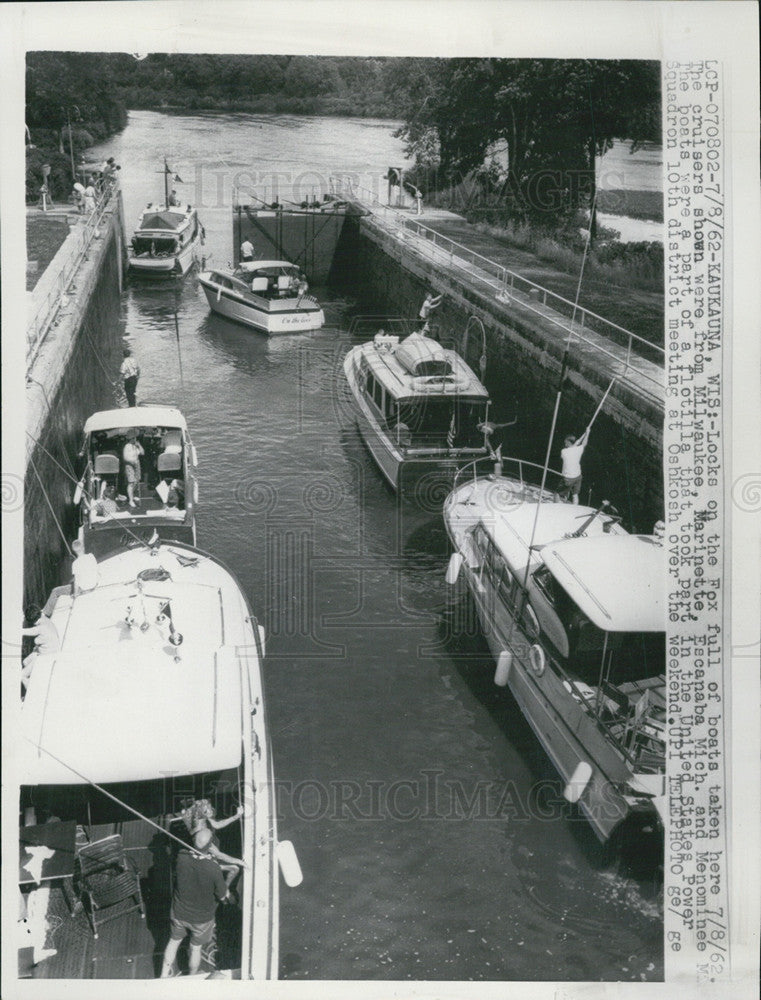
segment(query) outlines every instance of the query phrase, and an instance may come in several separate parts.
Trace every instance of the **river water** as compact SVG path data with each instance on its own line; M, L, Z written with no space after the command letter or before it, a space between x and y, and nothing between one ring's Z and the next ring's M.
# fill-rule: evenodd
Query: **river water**
M200 459L199 544L226 560L238 574L267 630L266 690L280 805L280 837L294 841L305 876L299 889L281 888L281 977L289 979L474 980L658 980L663 974L660 884L656 860L649 856L633 867L603 853L584 821L563 807L556 776L509 695L492 684L494 665L465 605L453 603L444 580L448 546L439 513L398 502L385 485L356 434L340 373L340 362L353 340L344 327L353 302L327 288L313 289L324 305L327 326L317 333L270 340L211 314L193 272L177 287L127 286L120 320L142 368L138 400L177 403L187 416ZM148 199L161 197L163 155L182 181L181 195L198 204L206 232L206 252L218 264L232 257L231 189L244 174L260 185L279 172L280 198L303 195L315 177L354 173L369 187L403 154L388 122L251 115L170 116L136 111L123 133L93 152L120 162L128 228Z

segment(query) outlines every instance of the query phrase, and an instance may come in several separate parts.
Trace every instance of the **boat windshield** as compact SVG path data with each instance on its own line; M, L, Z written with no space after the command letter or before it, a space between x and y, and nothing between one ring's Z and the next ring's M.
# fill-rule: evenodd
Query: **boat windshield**
M567 635L569 648L568 665L572 673L588 683L597 682L602 670L604 678L611 683L620 684L657 676L665 671L665 632L606 632L591 622L545 566L534 573L534 581L553 606Z
M177 239L173 237L149 236L134 236L132 239L132 247L135 254L155 257L170 256L177 253L179 245Z
M485 420L487 403L485 399L476 400L454 396L449 397L431 396L413 400L403 400L398 405L398 420L409 432L409 442L411 446L428 446L468 448L477 448L483 446L483 434L477 426Z

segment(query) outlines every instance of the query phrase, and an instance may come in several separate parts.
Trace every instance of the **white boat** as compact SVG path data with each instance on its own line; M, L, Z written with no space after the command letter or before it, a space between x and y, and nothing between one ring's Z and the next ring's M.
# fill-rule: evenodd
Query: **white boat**
M198 219L196 210L189 205L182 207L165 207L149 204L142 213L130 242L128 254L128 263L131 273L149 277L168 277L185 275L197 260L203 230Z
M151 203L142 211L128 248L128 269L134 274L147 277L169 277L185 275L197 260L199 247L204 241L204 230L198 218L196 210L189 204L183 205L169 193L169 181L171 171L165 161L164 170L165 197L163 203Z
M533 470L522 462L514 475L475 476L475 470L465 469L444 505L444 520L454 549L446 575L449 583L464 575L497 667L494 682L507 686L565 784L565 799L578 804L600 840L606 842L625 821L658 831L665 805L665 553L658 536L628 534L605 506L600 509L555 502L527 482Z
M249 262L243 262L233 271L211 269L200 273L199 280L212 311L242 324L264 332L271 336L319 329L325 324L323 311L316 299L308 293L308 287L299 268L285 260L260 260Z
M99 557L115 549L128 547L157 538L196 544L195 508L198 500L198 484L196 476L197 455L182 414L176 407L142 405L94 413L85 423L80 454L85 467L77 490L80 512L80 535L86 551ZM145 452L141 459L141 480L135 487L136 507L128 507L124 476L123 449L132 431ZM104 494L110 495L110 502L104 502Z
M489 454L487 434L489 398L487 390L460 356L453 350L443 348L437 341L416 332L401 340L398 336L378 332L372 341L355 346L344 359L344 371L353 397L360 433L382 473L395 490L407 483L429 481L435 491L443 476L451 478L463 464Z
M58 650L37 654L21 709L17 758L20 775L20 881L32 938L37 948L30 975L42 978L153 978L158 975L169 929L172 859L185 826L176 818L186 800L210 799L220 820L243 812L219 833L221 849L246 864L232 886L239 900L217 909L216 956L205 951L200 976L277 979L279 904L277 823L273 771L262 685L263 631L254 618L239 583L217 559L188 545L166 544L157 549L145 546L101 559L90 590L58 597L50 615L59 638ZM118 892L117 872L107 871L91 906L86 875L94 855L119 847L140 883L130 908L114 914L102 893Z

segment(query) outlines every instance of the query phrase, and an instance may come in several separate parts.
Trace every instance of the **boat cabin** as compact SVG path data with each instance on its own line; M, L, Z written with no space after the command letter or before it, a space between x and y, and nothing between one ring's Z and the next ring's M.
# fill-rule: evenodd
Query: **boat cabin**
M168 208L154 207L150 203L143 213L131 240L133 254L138 257L157 258L175 256L199 236L200 226L196 211L189 205L184 209L173 207Z
M245 261L240 263L234 273L234 277L245 283L254 294L263 298L272 299L290 298L302 296L307 292L308 286L303 273L299 267L286 261Z
M411 334L400 343L398 337L380 333L359 355L356 373L358 390L376 420L400 450L453 449L484 452L484 434L479 427L488 417L489 393L457 353L418 333Z
M186 422L180 411L172 407L138 406L96 413L87 420L80 454L85 463L82 478L81 520L86 551L94 551L97 534L118 528L121 534L130 525L142 524L158 527L174 526L168 535L160 530L160 536L194 542L194 506L197 501L197 483L194 470L197 463L197 455L188 433ZM135 507L129 507L124 449L133 434L144 453L140 458L140 478L134 488Z
M191 802L210 800L219 821L232 820L215 831L222 852L247 864L229 873L236 900L218 908L215 952L203 950L202 975L218 970L242 970L238 975L277 976L277 890L270 838L276 839L269 754L261 702L260 655L245 597L224 567L200 551L181 545L166 545L154 553L140 547L98 561L98 583L92 590L57 595L50 616L60 638L59 649L37 655L21 710L18 767L22 777L19 804L19 889L35 952L20 962L20 975L41 978L155 979L168 937L173 861L188 842L193 825L184 811Z
M590 515L588 509L564 504L543 504L531 553L526 542L532 536L535 505L529 504L496 522L479 521L470 531L469 551L490 617L500 634L511 635L513 620L531 646L530 667L540 677L550 671L587 710L632 765L659 768L664 766L665 701L664 560L662 547L653 536L628 535L615 521L602 516L587 524L584 536L558 533L558 524L572 509L578 525Z

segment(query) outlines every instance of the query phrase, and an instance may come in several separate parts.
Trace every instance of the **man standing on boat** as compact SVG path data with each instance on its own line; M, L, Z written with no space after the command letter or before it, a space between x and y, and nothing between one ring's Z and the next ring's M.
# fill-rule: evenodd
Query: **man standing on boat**
M133 408L136 404L136 387L138 379L140 375L140 368L131 351L127 346L123 351L123 360L120 371L123 381L124 389L127 400L127 405Z
M212 841L212 832L207 828L197 832L193 840L194 849L180 850L177 857L175 886L170 911L170 938L165 948L161 973L161 979L175 975L174 964L179 947L186 935L190 933L189 962L189 976L199 972L202 948L211 944L214 939L216 907L218 902L226 901L229 897L228 888L221 869L209 852Z
M254 260L254 247L250 240L246 238L241 245L240 250L240 258L242 262L250 262Z
M419 332L425 335L429 333L429 323L430 313L438 307L442 301L443 295L435 296L431 289L427 294L419 312L419 318L423 324Z
M570 435L565 438L565 446L561 452L563 485L556 495L558 499L569 501L574 504L578 504L582 477L580 461L587 443L591 427L587 427L583 434L577 439L574 435Z

